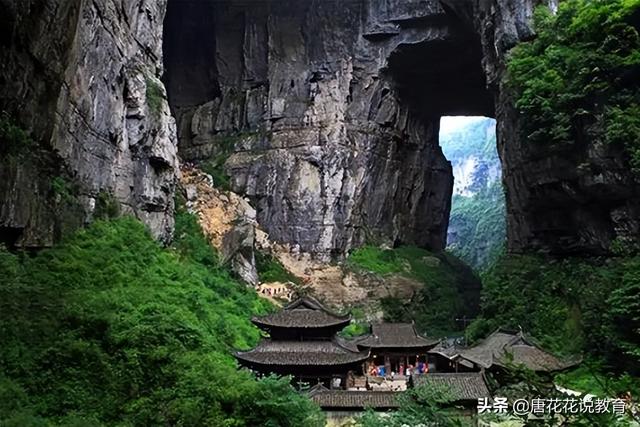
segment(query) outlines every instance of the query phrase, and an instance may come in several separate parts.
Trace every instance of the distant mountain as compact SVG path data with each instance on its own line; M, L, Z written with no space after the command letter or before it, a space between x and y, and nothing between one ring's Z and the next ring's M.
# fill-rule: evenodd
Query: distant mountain
M447 248L478 270L484 269L497 255L503 246L505 239L505 204L501 181L501 167L496 147L496 135L495 120L486 118L470 118L441 127L440 144L446 157L452 164L454 176L454 187L451 212L447 238Z

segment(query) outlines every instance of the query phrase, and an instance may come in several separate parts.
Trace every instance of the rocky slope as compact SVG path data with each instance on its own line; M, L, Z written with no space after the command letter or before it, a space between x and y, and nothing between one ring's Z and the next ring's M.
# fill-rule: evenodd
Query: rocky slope
M3 134L5 154L0 161L0 230L6 244L24 247L40 247L50 245L67 229L75 227L92 218L101 205L108 205L112 210L135 215L144 221L159 239L169 241L173 226L173 195L178 169L175 124L167 105L163 86L159 79L163 72L162 47L162 24L167 1L136 0L95 2L48 0L13 1L3 0L0 4L0 108L15 127L28 129L36 147L10 149L18 142Z

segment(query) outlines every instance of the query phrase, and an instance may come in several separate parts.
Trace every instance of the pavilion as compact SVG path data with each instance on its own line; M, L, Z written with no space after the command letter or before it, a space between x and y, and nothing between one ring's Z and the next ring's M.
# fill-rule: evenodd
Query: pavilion
M316 300L310 297L304 297L289 304L281 311L269 315L252 318L252 322L269 334L269 338L265 338L253 350L236 352L235 356L240 364L260 374L269 374L292 375L296 384L321 384L331 389L346 387L348 377L352 377L353 371L361 375L363 362L371 355L368 349L359 350L337 337L337 333L350 323L351 317L337 314L325 308Z

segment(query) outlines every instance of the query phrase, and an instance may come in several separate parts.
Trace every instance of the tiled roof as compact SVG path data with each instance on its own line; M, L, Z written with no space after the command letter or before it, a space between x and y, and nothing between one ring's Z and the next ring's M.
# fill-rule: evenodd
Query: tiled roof
M366 391L330 390L324 387L319 386L314 388L309 391L309 397L322 408L326 409L331 408L356 409L370 408L379 409L391 409L400 407L396 400L398 393L394 392Z
M372 325L372 334L358 341L358 346L363 347L377 348L402 347L406 348L417 347L427 347L436 344L438 340L432 340L419 336L413 324L405 323L382 323Z
M364 361L369 355L369 351L354 352L335 341L275 341L264 339L255 349L244 352L236 352L235 356L242 362L264 365L274 365L297 366L340 365Z
M530 370L541 372L550 372L565 369L576 364L576 361L571 360L567 361L560 359L553 355L535 346L523 345L512 345L507 348L504 354L494 360L495 364L505 367L511 364L526 366Z
M428 353L433 354L437 354L451 360L457 358L459 354L464 348L454 343L451 343L445 340L440 342L440 343L428 351Z
M550 372L564 369L574 365L578 362L576 361L563 360L540 348L532 339L525 337L522 332L513 333L504 331L499 329L473 347L460 350L459 357L466 359L484 368L489 368L494 365L500 366L515 365L522 365L531 370L542 372Z
M305 297L295 301L288 305L282 310L278 312L263 316L257 316L252 318L252 322L259 326L275 327L315 328L344 325L348 325L351 319L349 315L339 315L327 309L316 300L310 297Z
M494 358L504 352L504 348L514 341L518 337L512 334L496 331L485 339L480 342L475 346L460 350L460 356L465 358L484 368L488 368L492 366L494 362Z
M483 374L478 372L472 373L431 373L412 376L412 381L415 386L429 385L437 387L442 387L450 392L455 401L462 401L477 400L478 398L491 397L484 378Z

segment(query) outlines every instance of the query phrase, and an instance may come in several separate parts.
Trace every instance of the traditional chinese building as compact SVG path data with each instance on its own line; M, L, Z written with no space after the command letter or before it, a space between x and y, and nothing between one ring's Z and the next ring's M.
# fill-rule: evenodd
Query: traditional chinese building
M335 390L331 390L321 385L316 385L308 391L308 395L314 402L318 404L326 414L328 419L334 421L334 425L342 425L342 421L356 416L368 408L382 412L395 410L399 408L398 393L391 392L371 391Z
M428 351L436 345L438 341L420 336L417 332L413 323L381 323L372 325L370 334L356 341L357 347L362 350L370 350L371 354L366 371L370 374L373 368L378 368L378 376L380 372L380 367L384 367L382 376L404 376L407 372L407 368L412 367L416 371L420 365L424 371L428 371L429 362L428 357Z
M498 371L510 367L523 367L539 373L551 373L566 369L577 364L579 360L565 360L558 357L540 347L533 338L526 336L522 331L516 332L498 329L472 347L463 347L442 342L434 348L429 353L437 358L436 366L439 371L454 371L458 372L487 370Z
M430 373L427 375L412 375L411 380L412 387L429 386L442 390L446 390L451 400L451 404L460 406L464 408L471 409L475 408L479 399L492 397L487 385L484 373L480 372L470 372L466 373Z
M370 353L368 349L360 350L340 339L336 334L351 322L350 316L343 316L326 309L314 298L306 297L295 301L288 305L281 311L252 319L253 323L270 335L264 339L251 351L236 352L235 356L240 364L260 374L292 375L296 383L321 384L329 388L344 388L351 373L361 374L363 362L368 358Z

